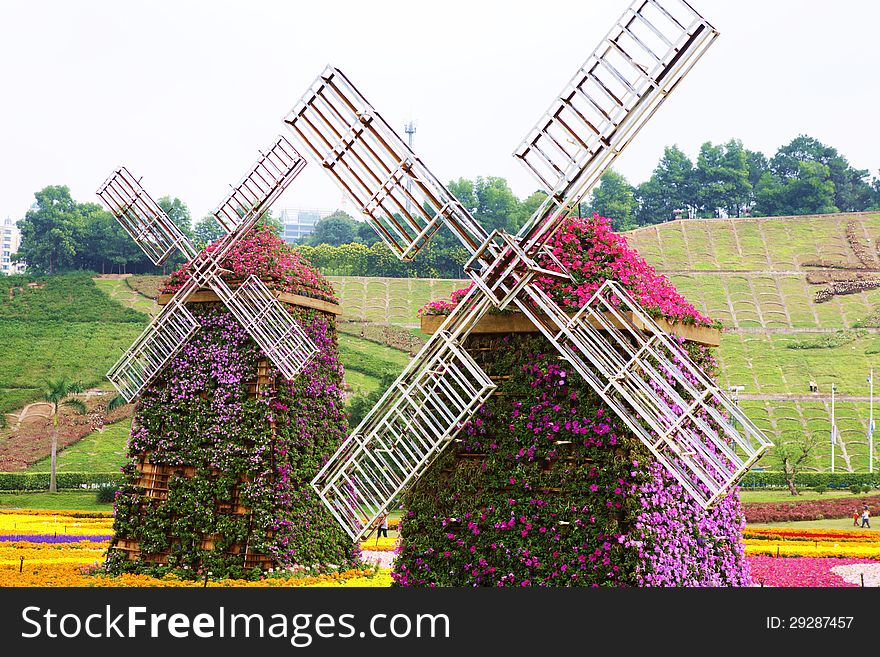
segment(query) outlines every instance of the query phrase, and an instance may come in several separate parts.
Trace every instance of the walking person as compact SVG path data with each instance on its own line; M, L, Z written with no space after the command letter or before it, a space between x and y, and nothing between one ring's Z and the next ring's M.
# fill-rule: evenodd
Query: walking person
M861 517L861 528L870 528L870 524L869 520L870 516L870 512L868 507L869 506L865 505L862 512Z
M388 537L388 515L387 511L382 514L380 518L380 522L377 536L377 540L380 537Z
M857 526L858 528L861 515L858 507L856 507L856 508L853 512L853 526Z

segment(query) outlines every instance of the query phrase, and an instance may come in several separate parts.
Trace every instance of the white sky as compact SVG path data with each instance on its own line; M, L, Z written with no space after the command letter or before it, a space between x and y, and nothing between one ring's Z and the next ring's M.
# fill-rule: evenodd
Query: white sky
M539 187L510 154L626 6L629 0L436 0L344 0L296 2L78 1L0 0L0 217L21 218L38 190L50 184L67 184L78 201L98 201L94 192L114 167L125 163L155 198L168 194L185 200L197 220L213 208L276 135L287 131L281 120L327 63L340 67L392 126L400 130L410 117L418 122L413 147L441 181L487 174L506 177L517 196L524 197ZM880 3L866 0L691 0L722 35L614 165L635 184L649 177L665 145L676 143L693 159L703 141L720 142L736 136L767 155L802 132L837 148L855 166L876 173L880 165L880 132L877 128ZM342 195L314 162L296 180L274 207L339 208Z

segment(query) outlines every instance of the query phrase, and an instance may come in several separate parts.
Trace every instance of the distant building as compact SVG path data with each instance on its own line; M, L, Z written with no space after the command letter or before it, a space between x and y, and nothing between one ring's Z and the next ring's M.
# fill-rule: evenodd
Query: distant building
M332 213L330 211L320 210L286 209L281 211L279 218L283 226L283 238L285 242L292 243L314 232L316 224L324 217Z
M12 263L12 255L19 250L21 242L21 232L11 218L6 218L0 226L0 272L4 275L8 275L20 273L25 267L23 263Z

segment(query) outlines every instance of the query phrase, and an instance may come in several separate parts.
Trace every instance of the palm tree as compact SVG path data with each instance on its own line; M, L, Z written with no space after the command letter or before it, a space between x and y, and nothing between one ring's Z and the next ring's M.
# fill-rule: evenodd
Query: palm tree
M87 413L86 405L79 399L70 398L71 395L83 392L82 384L68 381L65 377L57 379L46 381L42 399L52 405L52 419L53 429L51 453L51 471L49 493L57 493L56 475L59 412L62 405L73 409L78 415Z

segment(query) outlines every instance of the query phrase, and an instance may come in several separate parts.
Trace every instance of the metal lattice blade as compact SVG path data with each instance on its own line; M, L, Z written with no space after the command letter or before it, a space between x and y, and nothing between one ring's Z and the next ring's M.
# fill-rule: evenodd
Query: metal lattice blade
M684 349L666 334L620 286L607 280L582 309L571 318L545 293L534 285L526 286L524 293L540 310L518 298L517 304L628 427L644 442L657 459L705 509L720 501L772 444L738 407L692 361Z
M462 427L489 397L496 386L458 342L490 307L488 301L473 293L466 298L433 336L376 405L328 461L311 483L332 514L354 541L362 540L381 513L392 505L432 463Z
M247 175L235 186L227 197L211 214L227 233L231 233L252 218L256 218L273 203L307 163L284 136L279 135L267 152L263 153Z
M168 363L200 326L193 316L182 303L172 301L150 324L107 374L108 379L112 382L122 396L129 402L145 388Z
M239 288L233 291L219 276L208 282L210 286L260 347L268 359L272 361L286 379L293 379L319 350L284 306L261 280L255 276L250 276Z
M158 266L164 263L175 250L181 251L188 259L193 257L197 252L193 246L182 232L125 167L121 167L113 172L96 192L123 228L128 233L154 264Z
M400 259L411 259L445 221L472 254L488 235L460 203L438 180L342 73L337 68L327 67L285 119L298 141L314 154L340 187L353 201L383 240Z
M514 152L514 156L530 170L550 195L520 231L527 250L548 238L566 212L586 195L616 158L718 36L718 32L684 0L635 0L616 23Z

